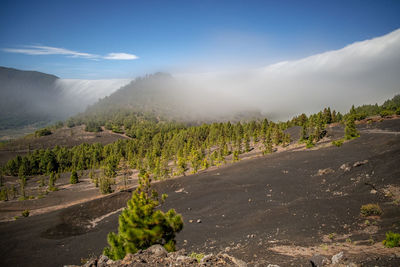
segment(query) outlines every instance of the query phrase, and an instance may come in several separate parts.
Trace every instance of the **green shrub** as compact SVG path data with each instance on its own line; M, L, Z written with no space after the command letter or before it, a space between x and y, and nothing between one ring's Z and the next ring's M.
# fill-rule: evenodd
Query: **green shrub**
M306 148L309 148L307 149L314 147L315 145L312 140L313 139L309 138L306 143Z
M49 129L45 128L38 130L35 132L35 137L39 137L44 136L51 135L52 133Z
M112 132L122 134L125 132L120 128L122 127L117 126L113 126L112 128Z
M30 213L29 210L25 210L22 212L22 216L24 217L28 217Z
M400 115L400 107L396 109L395 113L396 115Z
M394 111L390 110L383 110L380 112L380 116L383 118L394 114Z
M336 140L332 141L332 144L338 147L341 147L344 142L344 140L342 139L338 139L340 140Z
M156 209L163 201L164 195L160 201L156 191L151 189L149 176L146 173L139 181L139 185L133 194L131 199L127 202L127 208L124 209L119 217L119 222L118 235L112 232L108 234L108 242L110 246L105 248L103 253L111 259L116 260L124 258L127 253L135 253L140 249L145 249L154 244L161 244L169 251L175 251L175 234L183 229L183 221L181 216L172 209L165 213Z
M75 184L79 182L79 180L77 172L74 170L71 172L70 181L70 183L73 184Z
M366 217L369 216L378 216L382 214L382 211L379 205L377 204L366 204L361 207L361 212L360 210L361 215Z
M400 234L398 233L394 233L390 231L386 233L386 239L382 241L384 246L389 248L398 247L400 246Z
M200 253L192 252L190 255L191 258L196 259L199 264L200 262L204 257L205 255L202 253Z

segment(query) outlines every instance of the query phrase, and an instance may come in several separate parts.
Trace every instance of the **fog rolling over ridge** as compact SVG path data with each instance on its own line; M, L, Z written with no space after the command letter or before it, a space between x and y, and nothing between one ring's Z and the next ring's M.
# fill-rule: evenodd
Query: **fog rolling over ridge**
M228 73L180 74L175 76L202 96L201 101L206 101L207 98L218 107L228 109L233 107L257 109L275 119L285 120L294 115L304 112L309 113L316 112L328 106L342 112L348 111L352 104L358 105L380 103L396 94L400 93L400 29L383 36L351 44L341 49L311 56L300 60L280 62L263 68Z
M132 80L128 79L113 79L93 80L71 79L59 79L55 81L55 88L60 91L61 97L62 100L68 102L66 106L67 112L69 111L69 116L76 114L77 112L81 112L85 110L87 106L92 104L102 98L111 94L123 86L127 84Z
M322 53L298 60L281 62L261 68L232 72L196 73L177 73L170 75L161 73L138 78L88 109L89 112L110 112L116 108L153 111L175 118L186 120L215 120L235 118L244 118L236 114L247 114L250 118L261 114L273 120L286 120L301 113L315 113L328 106L343 113L348 111L352 104L356 105L382 103L400 92L400 29L383 36L351 44L341 49Z
M298 60L281 62L261 68L232 72L190 73L190 69L170 75L153 75L135 80L123 79L92 80L64 79L48 74L32 71L23 71L0 67L0 129L11 129L39 123L39 127L60 120L64 120L86 109L95 110L99 106L110 108L142 109L151 110L155 108L179 118L194 119L216 120L233 116L238 113L262 114L273 120L284 120L301 113L314 113L328 106L342 112L348 111L352 104L356 105L380 103L400 93L400 29L383 36L351 44L341 49L318 54Z
M64 80L56 76L34 71L24 71L10 68L0 67L0 130L15 129L20 129L28 126L36 128L45 126L58 120L64 120L73 115L85 110L87 106L95 102L99 99L111 93L130 81L125 79L115 80ZM9 135L9 132L1 132L0 137Z

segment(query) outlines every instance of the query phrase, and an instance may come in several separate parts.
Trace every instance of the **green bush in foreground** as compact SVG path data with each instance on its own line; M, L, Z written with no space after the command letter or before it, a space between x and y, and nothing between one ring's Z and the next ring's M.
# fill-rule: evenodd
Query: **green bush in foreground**
M366 217L369 216L378 216L382 214L382 211L379 205L377 204L366 204L361 207L361 212L360 210L361 215Z
M398 247L400 246L400 234L398 233L394 233L390 231L386 233L386 239L382 242L384 246L389 248Z
M103 253L111 259L116 260L124 258L127 253L135 253L140 249L145 249L154 244L161 244L169 251L175 251L175 234L183 229L183 221L181 215L176 213L174 208L165 213L156 209L165 199L167 195L163 195L160 202L157 191L151 189L149 176L146 174L139 180L140 184L133 194L131 199L127 202L127 208L124 209L119 217L119 222L118 235L112 232L108 234L108 242L110 246L105 248Z

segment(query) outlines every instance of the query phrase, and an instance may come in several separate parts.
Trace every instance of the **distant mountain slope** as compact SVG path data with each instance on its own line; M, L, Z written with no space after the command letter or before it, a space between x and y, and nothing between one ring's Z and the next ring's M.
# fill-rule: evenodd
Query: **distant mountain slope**
M57 101L60 92L54 89L54 84L59 78L56 76L34 71L23 71L10 68L0 67L0 129L5 129L19 127L35 123L42 123L61 118Z
M58 120L63 120L69 117L85 110L88 105L113 92L130 81L126 79L100 80L75 80L61 79L56 76L35 71L26 71L3 67L0 67L0 131L20 129L27 126L40 127ZM0 137L8 134L0 132Z

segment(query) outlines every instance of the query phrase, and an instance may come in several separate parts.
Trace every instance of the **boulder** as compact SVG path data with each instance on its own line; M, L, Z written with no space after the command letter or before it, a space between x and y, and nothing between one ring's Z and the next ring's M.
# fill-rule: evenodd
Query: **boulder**
M97 267L103 267L107 266L107 261L108 263L109 259L107 256L103 255L101 255L98 260L97 263Z
M330 168L325 168L327 169L319 169L317 173L317 176L328 175L326 174L334 173L334 170Z
M97 265L97 259L90 259L82 266L85 267L96 267Z
M351 170L351 168L349 164L347 163L343 164L340 166L340 169L346 172Z
M319 254L314 254L310 260L310 264L311 262L312 267L321 267L325 265L329 264L329 260L325 257Z
M366 165L364 164L368 163L368 160L363 160L365 161L358 161L353 164L353 167L357 167L362 165Z
M332 264L336 264L340 263L344 256L344 253L343 252L339 252L339 253L334 255L331 260Z
M153 245L146 250L148 253L152 254L156 257L166 257L168 254L167 250L162 246L158 244L154 245Z

